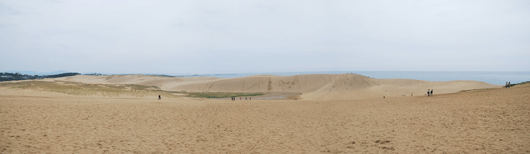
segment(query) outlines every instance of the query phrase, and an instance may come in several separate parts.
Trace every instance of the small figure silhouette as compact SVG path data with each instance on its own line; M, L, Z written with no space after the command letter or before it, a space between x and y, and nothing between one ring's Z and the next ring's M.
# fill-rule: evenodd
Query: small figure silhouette
M161 99L161 95L159 95L158 97L159 101Z

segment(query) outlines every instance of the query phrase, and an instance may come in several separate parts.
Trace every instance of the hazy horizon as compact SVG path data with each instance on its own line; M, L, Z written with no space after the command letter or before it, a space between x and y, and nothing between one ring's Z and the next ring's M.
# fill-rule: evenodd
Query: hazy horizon
M265 75L270 74L292 73L313 74L319 74L321 73L326 74L330 74L330 72L336 72L331 74L339 73L346 73L369 72L426 72L432 72L436 73L445 72L460 72L464 73L466 72L470 73L477 72L488 72L495 73L495 72L499 73L503 72L520 73L529 73L530 71L354 71L356 70L348 71L302 71L280 72L240 72L218 73L173 73L169 72L165 73L144 73L140 72L132 73L123 73L101 72L82 72L62 70L55 71L49 72L41 72L25 70L23 71L13 70L8 71L2 71L5 72L14 73L18 73L30 75L45 75L65 73L77 73L86 74L99 73L105 75L118 75L131 74L154 75L186 75L184 76L191 75L219 75L242 74L261 74Z
M0 0L0 72L15 71L53 72L60 70L83 73L146 74L219 74L267 72L310 72L333 71L499 71L524 72L530 71L530 1L518 0L511 1L479 0L463 1L286 1L159 1L22 1Z

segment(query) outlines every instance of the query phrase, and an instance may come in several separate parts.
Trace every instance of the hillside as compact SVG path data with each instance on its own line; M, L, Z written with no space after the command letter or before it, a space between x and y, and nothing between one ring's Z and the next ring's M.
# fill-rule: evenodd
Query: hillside
M490 88L498 88L499 86L477 81L426 81L406 79L375 79L360 75L354 74L312 74L308 75L282 76L261 75L237 78L192 77L178 78L141 75L90 76L84 75L46 80L50 81L59 80L88 83L101 84L136 84L148 86L157 86L163 90L172 91L205 92L294 92L302 93L301 98L309 100L346 100L389 97L418 96L424 95L428 89L434 89L434 94L453 93L463 90Z

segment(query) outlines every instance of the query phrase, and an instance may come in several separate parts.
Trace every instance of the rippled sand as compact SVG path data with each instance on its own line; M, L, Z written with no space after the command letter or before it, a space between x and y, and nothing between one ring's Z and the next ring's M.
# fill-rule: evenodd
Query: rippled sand
M498 89L439 95L432 97L423 96L368 99L345 101L269 100L236 101L203 99L199 100L180 98L158 100L154 98L115 98L76 96L43 92L34 92L26 90L0 89L0 153L174 153L445 153L530 153L530 86L520 86L507 89Z

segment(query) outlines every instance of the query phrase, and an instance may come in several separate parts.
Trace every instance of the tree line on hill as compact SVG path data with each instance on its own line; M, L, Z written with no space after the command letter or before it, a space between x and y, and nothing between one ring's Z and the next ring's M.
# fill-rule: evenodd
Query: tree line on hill
M80 75L80 73L74 72L63 73L50 75L30 75L17 73L1 72L0 73L0 81L10 81L23 80L36 79L55 78L71 76Z
M0 72L0 81L7 81L26 80L37 79L54 78L65 77L79 75L91 75L98 76L117 75L136 75L134 74L111 74L93 73L89 73L83 74L75 72L62 73L58 74L48 75L31 75L18 73ZM170 77L189 77L200 76L196 74L194 75L188 75L176 76L161 74L142 74L145 75L155 76Z

